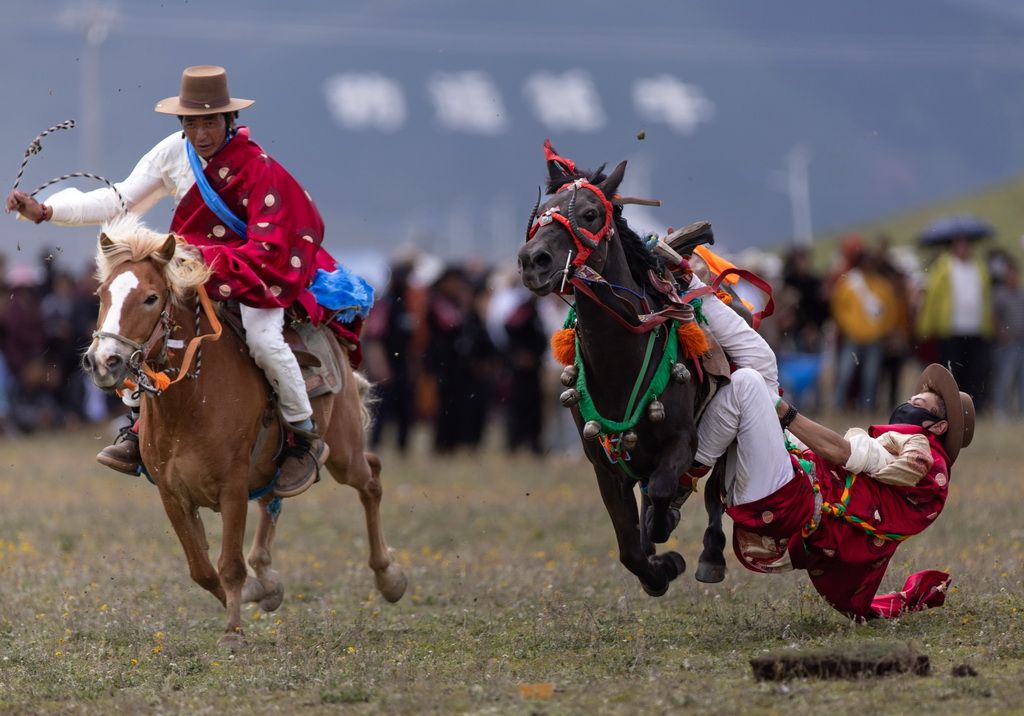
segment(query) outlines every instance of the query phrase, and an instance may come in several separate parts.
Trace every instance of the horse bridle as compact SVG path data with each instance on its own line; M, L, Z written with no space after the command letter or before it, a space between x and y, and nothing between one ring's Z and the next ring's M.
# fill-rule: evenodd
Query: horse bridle
M150 382L143 369L145 359L162 338L162 343L159 354L161 363L165 360L173 326L170 311L172 296L169 288L165 292L164 307L156 324L149 338L143 344L119 334L107 331L97 330L92 333L93 339L99 339L108 338L127 346L133 350L127 361L127 367L134 377L137 385L144 390L154 393L160 392Z
M531 213L527 228L526 241L532 239L541 228L555 222L559 223L570 235L577 249L576 254L571 263L572 267L579 267L585 263L593 250L597 248L601 241L610 235L614 235L613 207L611 202L600 188L584 178L578 178L559 187L555 194L571 189L566 215L562 215L560 203L550 207L538 216L541 196L538 189L538 199ZM575 208L577 193L582 190L587 190L593 193L605 210L604 222L597 232L591 232L579 225L575 215Z

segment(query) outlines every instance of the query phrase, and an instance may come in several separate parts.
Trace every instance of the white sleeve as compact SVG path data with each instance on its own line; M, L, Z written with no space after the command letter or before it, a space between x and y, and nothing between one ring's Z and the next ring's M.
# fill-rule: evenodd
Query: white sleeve
M851 454L843 468L855 474L865 473L871 475L879 473L896 459L879 441L869 436L867 432L860 428L850 428L843 438L850 444Z
M142 215L162 198L171 194L166 185L165 178L168 155L168 141L177 135L172 135L158 144L141 159L127 178L115 185L124 197L129 211ZM60 191L42 201L53 210L51 223L73 226L104 223L120 214L120 201L112 189L107 187L88 192L84 192L71 188Z
M722 347L730 360L738 367L752 368L761 375L773 396L777 396L779 389L778 369L775 354L765 340L741 317L714 294L703 296L702 310L708 322L707 327ZM692 290L706 285L694 274L689 288Z

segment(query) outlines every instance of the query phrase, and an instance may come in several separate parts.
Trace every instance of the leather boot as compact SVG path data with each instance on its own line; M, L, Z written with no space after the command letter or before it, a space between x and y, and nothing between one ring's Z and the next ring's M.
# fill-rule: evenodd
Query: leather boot
M296 430L294 426L290 426L293 431L295 445L287 450L274 489L274 495L283 498L291 497L301 494L319 480L319 470L325 463L329 455L329 446L315 433L307 433L306 431Z
M132 475L138 475L141 465L141 457L138 442L138 435L133 424L121 429L113 444L103 449L96 457L99 463L119 472Z

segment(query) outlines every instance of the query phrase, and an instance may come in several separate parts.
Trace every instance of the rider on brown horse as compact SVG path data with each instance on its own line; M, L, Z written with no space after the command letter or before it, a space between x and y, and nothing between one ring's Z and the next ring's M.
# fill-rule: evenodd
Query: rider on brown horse
M157 102L154 111L179 117L182 128L161 141L141 159L130 175L117 186L132 213L144 213L164 196L172 196L177 206L170 230L198 249L213 275L206 288L213 299L239 301L249 351L277 394L280 411L294 434L296 446L284 462L274 491L281 497L295 496L311 486L329 452L311 419L312 411L298 363L282 337L285 310L298 302L316 324L325 319L324 312L307 289L318 268L332 271L337 264L321 247L324 222L309 196L290 175L249 138L248 128L235 126L238 111L252 105L254 101L230 97L224 68L200 66L187 68L182 75L180 95ZM22 192L11 192L5 208L37 223L48 221L63 225L99 224L119 214L120 206L114 191L106 188L86 193L66 188L40 203ZM122 431L127 439L104 449L96 459L114 469L134 475L141 466L137 438L131 431ZM125 392L125 402L133 409L133 424L138 417L139 401ZM212 196L200 189L195 171L206 177Z

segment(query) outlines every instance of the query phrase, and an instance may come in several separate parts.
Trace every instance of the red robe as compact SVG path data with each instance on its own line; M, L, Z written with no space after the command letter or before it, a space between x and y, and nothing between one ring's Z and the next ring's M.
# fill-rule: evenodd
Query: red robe
M197 185L193 186L181 200L172 219L171 230L199 249L214 273L205 287L213 300L234 300L258 308L286 308L299 303L314 323L319 325L329 316L307 289L319 268L332 272L338 264L323 247L324 223L312 199L291 175L249 138L248 128L242 126L230 141L209 160L204 173L225 204L247 225L248 241L237 235L216 216L203 200ZM332 321L331 329L350 342L358 344L358 325L352 330Z
M755 571L773 571L788 558L793 568L806 569L816 590L836 609L854 618L894 617L903 611L941 605L950 575L932 570L911 575L901 592L875 596L890 560L901 542L878 538L846 520L831 514L821 514L817 528L804 539L800 532L815 513L815 497L811 480L794 458L794 478L776 492L755 502L726 509L734 521L734 550L741 563ZM884 533L912 536L922 531L939 516L948 494L949 460L941 444L932 433L913 425L871 426L871 438L890 431L927 436L933 461L931 469L915 486L906 487L880 482L866 475L858 475L851 488L846 511ZM840 505L848 471L806 450L800 457L812 461L822 500Z

